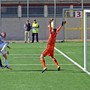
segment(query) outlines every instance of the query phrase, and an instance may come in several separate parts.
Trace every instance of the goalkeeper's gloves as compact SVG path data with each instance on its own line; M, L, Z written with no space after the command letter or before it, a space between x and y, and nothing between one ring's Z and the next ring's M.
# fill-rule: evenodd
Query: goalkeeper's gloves
M62 27L66 22L67 21L62 21Z
M49 24L51 24L51 21L49 21Z
M50 25L51 23L51 22L55 19L51 18L49 22Z

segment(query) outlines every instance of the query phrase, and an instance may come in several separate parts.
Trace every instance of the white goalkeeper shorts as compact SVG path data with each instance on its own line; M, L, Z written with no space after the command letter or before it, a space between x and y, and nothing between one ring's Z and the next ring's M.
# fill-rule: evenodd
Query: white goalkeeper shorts
M7 47L9 43L8 42L4 42L0 44L0 51L2 51Z
M7 51L5 50L4 50L0 51L0 52L2 55L7 54Z

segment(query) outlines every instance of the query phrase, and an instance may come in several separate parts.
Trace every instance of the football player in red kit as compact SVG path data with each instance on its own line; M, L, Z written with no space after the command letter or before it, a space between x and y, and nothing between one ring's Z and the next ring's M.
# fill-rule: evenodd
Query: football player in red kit
M44 57L49 56L51 57L55 64L58 70L59 71L60 71L60 67L55 57L54 56L54 50L56 39L56 37L58 33L61 29L62 27L66 22L67 21L62 21L62 24L56 29L52 28L51 24L52 20L50 20L49 23L48 27L49 29L50 34L48 40L47 47L46 48L41 55L40 58L43 68L42 73L46 70L47 70L47 68L45 62Z

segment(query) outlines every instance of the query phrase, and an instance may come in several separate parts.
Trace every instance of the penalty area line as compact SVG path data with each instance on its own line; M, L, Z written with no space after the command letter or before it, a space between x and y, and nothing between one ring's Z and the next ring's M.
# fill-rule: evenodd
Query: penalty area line
M68 56L55 47L55 50L58 52L70 61L82 70L89 75L90 75L90 74L87 70L86 72L83 67L77 63L72 59Z

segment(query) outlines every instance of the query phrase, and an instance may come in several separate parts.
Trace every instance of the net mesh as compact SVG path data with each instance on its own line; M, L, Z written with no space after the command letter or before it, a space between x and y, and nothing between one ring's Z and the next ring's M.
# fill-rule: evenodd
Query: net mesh
M83 14L81 10L64 10L64 18L66 21L67 22L65 26L65 33L64 31L65 36L65 40L82 40L83 38L83 22L82 24L83 20L82 16Z

